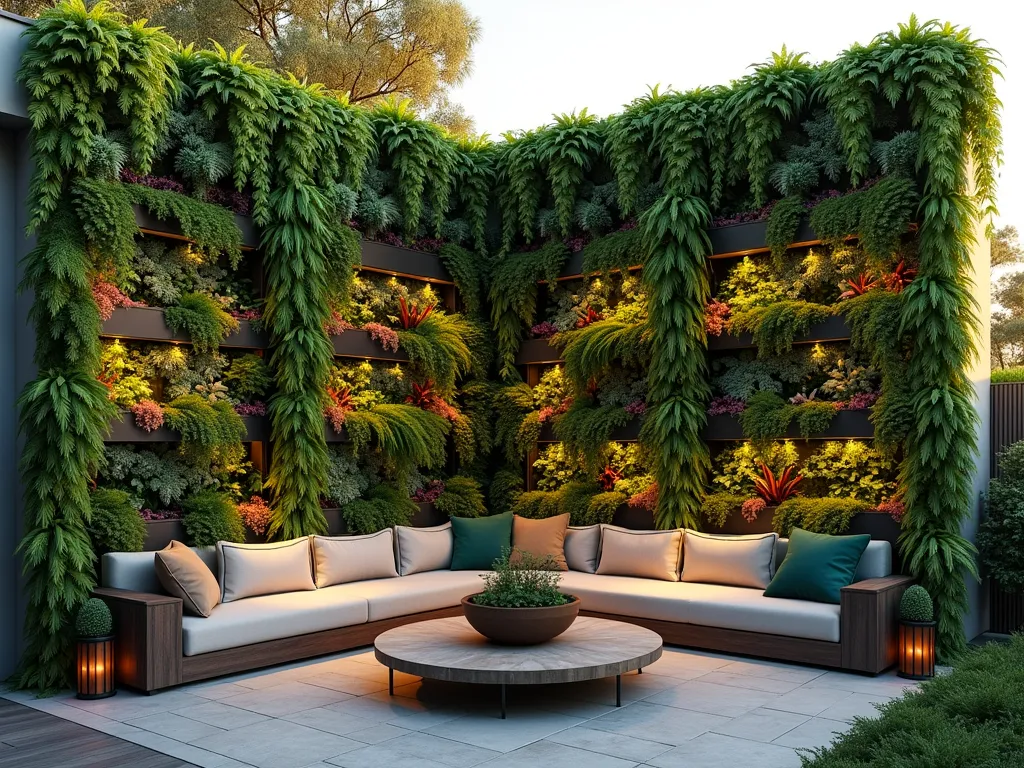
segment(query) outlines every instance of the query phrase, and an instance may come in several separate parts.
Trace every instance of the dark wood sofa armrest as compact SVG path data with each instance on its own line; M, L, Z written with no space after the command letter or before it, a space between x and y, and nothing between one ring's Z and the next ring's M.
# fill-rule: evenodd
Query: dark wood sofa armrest
M862 580L842 589L840 606L842 665L844 669L877 674L893 666L897 661L899 604L903 593L914 581L910 576L893 575L885 577Z
M92 593L106 602L113 615L115 638L115 677L118 683L142 691L149 692L180 684L182 679L182 600L171 596L108 588L97 588Z

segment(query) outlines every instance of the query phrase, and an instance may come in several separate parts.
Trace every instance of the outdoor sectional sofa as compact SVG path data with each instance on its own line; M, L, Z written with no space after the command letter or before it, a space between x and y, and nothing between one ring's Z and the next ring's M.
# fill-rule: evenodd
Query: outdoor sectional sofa
M450 524L430 529L391 529L372 536L347 538L347 544L364 550L348 550L347 563L366 559L371 546L379 556L383 536L396 561L384 567L392 576L238 599L217 605L208 617L183 614L183 601L164 592L157 577L153 552L104 554L101 587L95 591L113 609L118 683L149 693L190 682L368 645L383 631L402 624L461 614L460 599L483 588L480 570L449 570L443 557L409 553L423 536L451 535ZM896 663L896 628L899 599L911 580L891 573L892 551L888 541L871 541L861 557L853 584L842 589L840 605L763 596L763 589L595 573L602 540L617 528L569 529L565 547L570 569L562 574L562 591L581 597L581 614L626 621L653 629L669 644L798 662L872 674L883 671ZM224 587L224 557L211 547L195 550ZM774 565L784 561L788 541L774 540ZM316 548L310 543L310 567L317 580Z

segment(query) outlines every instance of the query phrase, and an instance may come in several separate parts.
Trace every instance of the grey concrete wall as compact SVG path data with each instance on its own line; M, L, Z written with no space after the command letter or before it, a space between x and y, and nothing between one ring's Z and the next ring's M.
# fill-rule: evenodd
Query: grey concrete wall
M27 137L28 128L25 93L15 78L24 44L21 35L28 21L0 11L0 298L0 351L5 362L0 368L0 510L0 680L13 673L20 653L24 608L21 569L15 550L21 538L24 507L17 469L20 444L17 434L16 400L22 386L35 375L32 363L34 336L27 325L28 296L16 297L21 272L19 263L33 242L25 236L27 190L30 164Z

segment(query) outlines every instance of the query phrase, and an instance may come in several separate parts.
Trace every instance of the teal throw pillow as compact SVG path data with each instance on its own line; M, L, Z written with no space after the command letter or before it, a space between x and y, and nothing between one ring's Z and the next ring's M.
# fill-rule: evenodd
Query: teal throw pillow
M861 558L870 540L870 535L835 536L813 533L794 527L789 539L787 554L764 593L765 597L788 598L825 603L840 604L840 589L852 584Z
M490 570L494 561L501 556L503 548L511 547L511 534L513 522L513 514L509 512L504 514L480 518L451 518L454 543L451 570Z

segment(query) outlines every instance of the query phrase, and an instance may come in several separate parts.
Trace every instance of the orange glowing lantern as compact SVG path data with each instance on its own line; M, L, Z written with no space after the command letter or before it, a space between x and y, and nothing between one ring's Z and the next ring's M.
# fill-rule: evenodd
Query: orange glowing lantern
M898 676L914 680L925 680L933 677L935 669L935 638L936 622L921 622L901 621L899 627L899 661Z
M77 698L82 699L97 699L109 697L117 693L114 684L114 639L112 617L109 609L103 601L97 598L89 598L81 608L76 621L76 628L78 636L76 665L77 687Z

